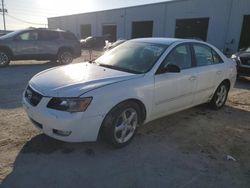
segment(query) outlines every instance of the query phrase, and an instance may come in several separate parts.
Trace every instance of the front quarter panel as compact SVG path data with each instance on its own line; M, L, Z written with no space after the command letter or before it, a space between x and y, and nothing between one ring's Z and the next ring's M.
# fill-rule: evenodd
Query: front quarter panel
M121 102L122 102L129 99L136 99L140 101L145 105L146 111L147 116L145 122L146 122L151 119L150 118L152 110L153 94L154 84L152 76L148 75L145 75L145 76L137 78L116 83L100 88L94 90L86 93L80 97L86 97L90 96L94 97L90 105L86 111L87 114L90 114L94 116L99 115L100 115L104 118L109 111L115 106Z
M236 81L237 75L237 73L236 62L235 62L231 59L227 58L226 62L227 64L227 73L226 77L230 80L231 86L230 84L231 88L230 88L231 90L234 86Z

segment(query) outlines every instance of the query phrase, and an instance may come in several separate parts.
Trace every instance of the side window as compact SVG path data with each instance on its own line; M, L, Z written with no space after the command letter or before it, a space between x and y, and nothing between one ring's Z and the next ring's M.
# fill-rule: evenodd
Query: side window
M196 60L197 66L204 66L214 64L213 56L212 53L212 49L210 47L203 45L198 44L194 44L193 46Z
M169 64L173 64L179 66L181 70L182 69L192 68L191 54L189 46L190 45L184 45L178 46L172 50L163 62L161 66L161 67L165 67Z
M224 63L223 62L223 61L221 57L213 50L212 51L214 64Z
M39 40L49 40L49 41L58 39L59 37L59 36L58 32L52 31L40 31L39 36Z
M38 40L38 33L35 31L28 31L30 32L26 32L19 35L17 37L18 40L27 41L33 41Z

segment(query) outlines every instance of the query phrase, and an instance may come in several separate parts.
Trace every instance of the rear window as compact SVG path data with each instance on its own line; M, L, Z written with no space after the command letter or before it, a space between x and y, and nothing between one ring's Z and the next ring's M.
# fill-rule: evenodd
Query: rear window
M72 33L68 32L63 32L61 33L64 39L69 40L77 40L76 36Z

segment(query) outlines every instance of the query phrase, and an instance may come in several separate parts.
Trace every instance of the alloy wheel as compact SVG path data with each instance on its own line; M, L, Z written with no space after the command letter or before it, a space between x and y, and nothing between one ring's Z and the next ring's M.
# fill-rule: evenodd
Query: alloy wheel
M69 52L66 51L64 52L60 55L60 59L62 64L68 64L72 62L73 60L72 54Z
M221 85L216 94L217 96L215 103L216 103L217 107L221 107L224 103L226 99L227 95L227 87L225 85Z
M120 143L124 143L128 141L131 137L133 137L136 127L138 123L138 116L137 111L132 108L128 108L130 109L125 109L120 115L117 122L115 127L114 136L117 142Z
M2 66L7 64L9 61L9 57L5 54L7 53L1 52L0 53L0 65L2 65Z

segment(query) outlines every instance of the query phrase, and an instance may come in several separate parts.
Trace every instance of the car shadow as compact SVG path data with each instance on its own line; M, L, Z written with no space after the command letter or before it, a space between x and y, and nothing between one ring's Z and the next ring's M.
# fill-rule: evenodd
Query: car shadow
M245 161L241 161L241 165L235 164L230 166L225 161L223 164L223 155L228 152L239 160L249 160L248 157L244 158L243 155L248 156L247 145L249 146L249 142L245 136L250 136L247 128L247 123L250 119L250 112L228 106L218 111L209 110L204 104L197 107L153 121L140 128L134 140L127 146L121 149L114 149L108 145L101 142L91 143L66 143L52 139L42 134L35 136L24 145L18 154L14 163L12 172L3 180L1 187L21 188L34 187L38 188L47 187L117 187L185 187L188 181L189 187L211 187L216 185L219 187L223 186L228 187L247 187L250 175L243 167ZM236 140L242 135L241 140ZM234 113L234 119L231 118ZM240 142L240 146L236 144Z

